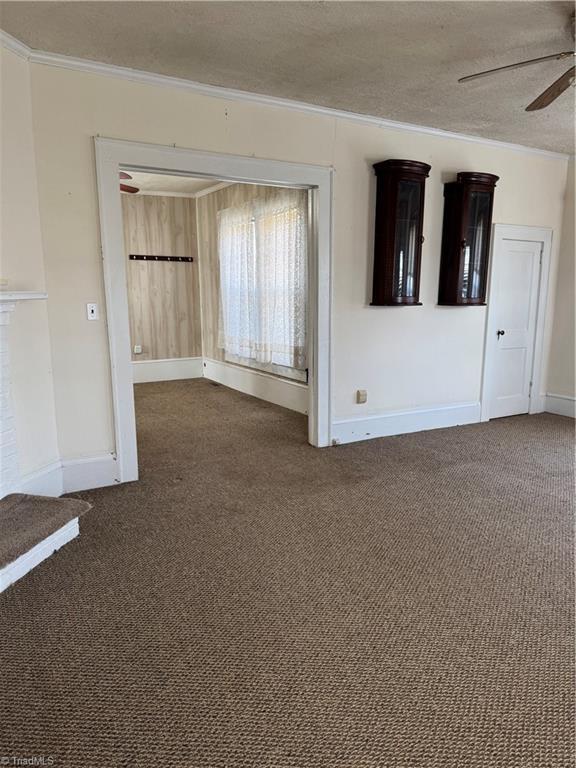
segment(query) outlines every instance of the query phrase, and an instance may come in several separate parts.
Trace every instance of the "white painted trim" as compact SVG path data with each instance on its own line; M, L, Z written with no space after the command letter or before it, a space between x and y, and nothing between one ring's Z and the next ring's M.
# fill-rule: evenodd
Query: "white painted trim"
M24 59L29 60L32 52L31 48L11 35L0 29L0 43L1 47L19 56Z
M491 297L495 262L505 240L517 240L542 242L542 254L539 280L532 374L532 384L529 409L530 414L542 412L544 408L544 398L541 387L543 379L543 351L545 332L546 309L548 300L552 241L552 229L540 227L517 225L494 224L493 228L487 292L487 307L485 331L481 393L481 421L489 421L490 389L494 363L491 355L492 347L488 341L496 331L495 322L495 312Z
M472 135L458 133L432 127L395 121L379 117L320 106L294 100L223 87L209 85L185 79L78 58L32 49L0 30L0 45L27 59L31 63L117 78L150 85L181 89L209 97L257 104L335 118L405 132L429 135L531 154L535 154L565 160L568 154Z
M79 523L78 518L74 518L66 524L12 562L0 569L0 593L25 575L64 545L79 535Z
M48 298L48 293L31 291L6 291L0 290L0 302L12 302L30 300L44 300Z
M319 446L330 445L331 405L331 255L332 231L332 169L324 166L307 165L250 157L227 155L102 138L97 137L95 142L101 233L110 353L118 472L120 483L138 479L138 469L126 274L120 194L117 182L119 167L131 170L154 170L168 173L247 182L312 188L316 228L315 246L309 269L309 294L310 310L309 337L313 352L310 358L309 408L309 443Z
M34 472L26 474L20 478L18 492L34 495L40 495L58 497L64 492L62 480L62 466L60 461L56 461Z
M306 384L307 384L307 371L294 368L274 363L261 363L256 360L224 352L224 362L257 371Z
M23 493L35 495L41 495L57 497L63 494L62 477L62 468L61 463L59 460L21 476L14 481L0 486L0 499L12 493Z
M164 197L171 197L180 198L195 199L196 195L193 193L171 191L155 190L143 190L141 188L137 194L137 197L145 196ZM135 196L131 193L128 193L122 192L122 195Z
M202 357L191 357L189 358L159 359L157 360L134 360L132 364L133 370L133 379L134 383L140 383L200 378L203 376L203 362Z
M480 403L476 402L437 406L429 408L400 411L377 414L361 418L354 418L335 421L332 429L333 441L334 445L415 432L464 425L478 422L480 418Z
M309 196L309 230L308 299L307 309L308 343L307 357L308 361L308 437L310 444L320 448L331 445L332 411L332 262L333 224L333 171L330 170Z
M107 327L109 343L112 393L114 413L115 449L118 460L118 475L121 483L138 479L138 469L133 382L127 288L126 261L122 240L118 239L123 230L121 199L117 181L120 165L108 152L101 150L96 144L96 160L104 281L107 315Z
M144 196L179 197L183 198L196 199L215 192L239 182L220 182L197 192L186 192L154 190L139 190L138 196ZM135 179L135 183L137 184L139 180ZM123 194L130 195L130 193L121 193Z
M120 482L118 467L118 462L113 454L105 454L62 461L62 470L63 492L68 493L76 492L114 485Z
M233 182L219 182L207 188L197 191L199 192L194 193L194 197L197 198L203 197L233 185Z
M54 462L49 465L22 476L15 482L0 487L0 499L11 493L23 493L56 497L60 496L64 493L76 492L114 485L120 482L118 478L118 465L113 454L104 454Z
M226 362L204 359L204 377L230 388L289 409L305 414L308 410L308 386L304 383L277 377L264 372L250 369Z
M555 414L572 418L576 418L576 397L547 393L545 397L545 403L544 410L549 413Z

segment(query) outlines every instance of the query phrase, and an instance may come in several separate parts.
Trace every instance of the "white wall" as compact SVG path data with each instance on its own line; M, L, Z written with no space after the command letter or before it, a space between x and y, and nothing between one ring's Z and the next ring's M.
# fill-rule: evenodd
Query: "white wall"
M29 64L12 53L1 49L0 54L1 80L0 115L1 127L0 159L1 163L0 244L0 276L8 281L8 289L16 291L45 291L45 281L34 146L33 141ZM13 396L21 475L27 475L54 463L58 458L51 355L46 301L19 302L11 315L9 332Z
M576 251L575 240L575 197L574 188L575 162L572 156L569 166L564 206L564 213L557 274L556 297L547 388L548 395L576 399L575 370L575 308L576 304L575 287L575 255Z
M556 284L557 255L567 163L566 159L427 134L412 133L355 122L329 115L306 113L275 106L226 100L175 89L33 64L32 87L40 201L47 269L59 439L64 458L114 450L108 350L104 318L98 323L84 321L84 302L104 302L92 136L98 135L197 149L333 166L335 170L334 203L334 415L336 420L428 406L478 402L479 396L485 308L441 308L436 306L444 183L460 170L480 170L502 176L496 190L494 222L537 225L555 229L552 284ZM375 182L370 164L391 157L404 157L430 163L433 169L427 183L421 291L422 307L369 308ZM354 394L357 388L368 389L368 405L355 405ZM549 301L547 351L554 301Z
M32 65L35 114L35 133L41 208L45 242L48 289L53 297L50 322L53 341L57 414L60 446L64 458L103 453L114 449L109 360L104 311L100 323L84 321L83 306L87 301L98 301L104 308L104 292L99 239L99 228L93 140L96 135L212 150L331 165L333 148L325 138L333 134L334 120L323 116L312 118L303 114L192 95L176 90L151 86L40 65Z
M421 136L338 121L335 135L336 189L335 232L335 299L334 328L337 347L336 364L336 415L342 417L365 415L365 406L353 404L355 388L367 389L369 394L368 411L399 410L447 404L479 401L486 307L438 307L437 300L443 206L443 182L453 180L458 170L477 170L498 175L494 206L493 223L536 225L550 227L559 232L567 161L426 135ZM369 308L375 188L370 171L371 163L387 157L409 158L429 163L432 167L426 187L421 283L421 307ZM555 266L557 247L555 243L553 260Z

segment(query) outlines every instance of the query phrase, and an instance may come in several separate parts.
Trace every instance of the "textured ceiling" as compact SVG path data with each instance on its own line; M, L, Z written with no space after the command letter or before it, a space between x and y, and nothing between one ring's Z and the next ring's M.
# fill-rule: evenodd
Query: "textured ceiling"
M459 85L459 76L522 60L573 48L569 19L574 6L569 2L4 2L0 4L0 27L34 48L224 86L428 126L566 152L574 152L574 90L569 88L549 109L527 114L523 108L568 68L567 61L550 62Z

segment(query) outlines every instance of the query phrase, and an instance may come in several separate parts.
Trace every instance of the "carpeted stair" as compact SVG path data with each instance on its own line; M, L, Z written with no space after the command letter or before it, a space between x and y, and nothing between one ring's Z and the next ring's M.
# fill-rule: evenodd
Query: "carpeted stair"
M61 529L71 521L79 517L92 506L83 500L47 497L23 494L12 494L0 500L0 571L30 551L36 546Z

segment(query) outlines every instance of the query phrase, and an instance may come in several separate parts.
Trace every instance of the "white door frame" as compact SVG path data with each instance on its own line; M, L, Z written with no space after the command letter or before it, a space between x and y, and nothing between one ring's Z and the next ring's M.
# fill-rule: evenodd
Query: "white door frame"
M331 249L332 225L332 168L192 150L96 137L95 146L103 265L109 338L116 449L119 482L126 482L138 479L138 467L126 273L121 202L118 178L120 167L243 182L309 187L314 188L316 257L311 259L309 274L309 335L311 351L310 362L308 427L310 444L320 447L331 445Z
M543 353L546 310L548 294L552 239L552 229L532 226L493 224L489 279L487 292L488 300L484 345L483 373L481 395L481 421L489 421L490 386L494 362L492 352L493 346L488 342L496 332L496 316L494 304L492 300L494 271L496 261L506 240L517 240L542 242L542 247L538 289L536 322L529 408L529 414L542 412L544 408L544 394L541 386L543 378Z

